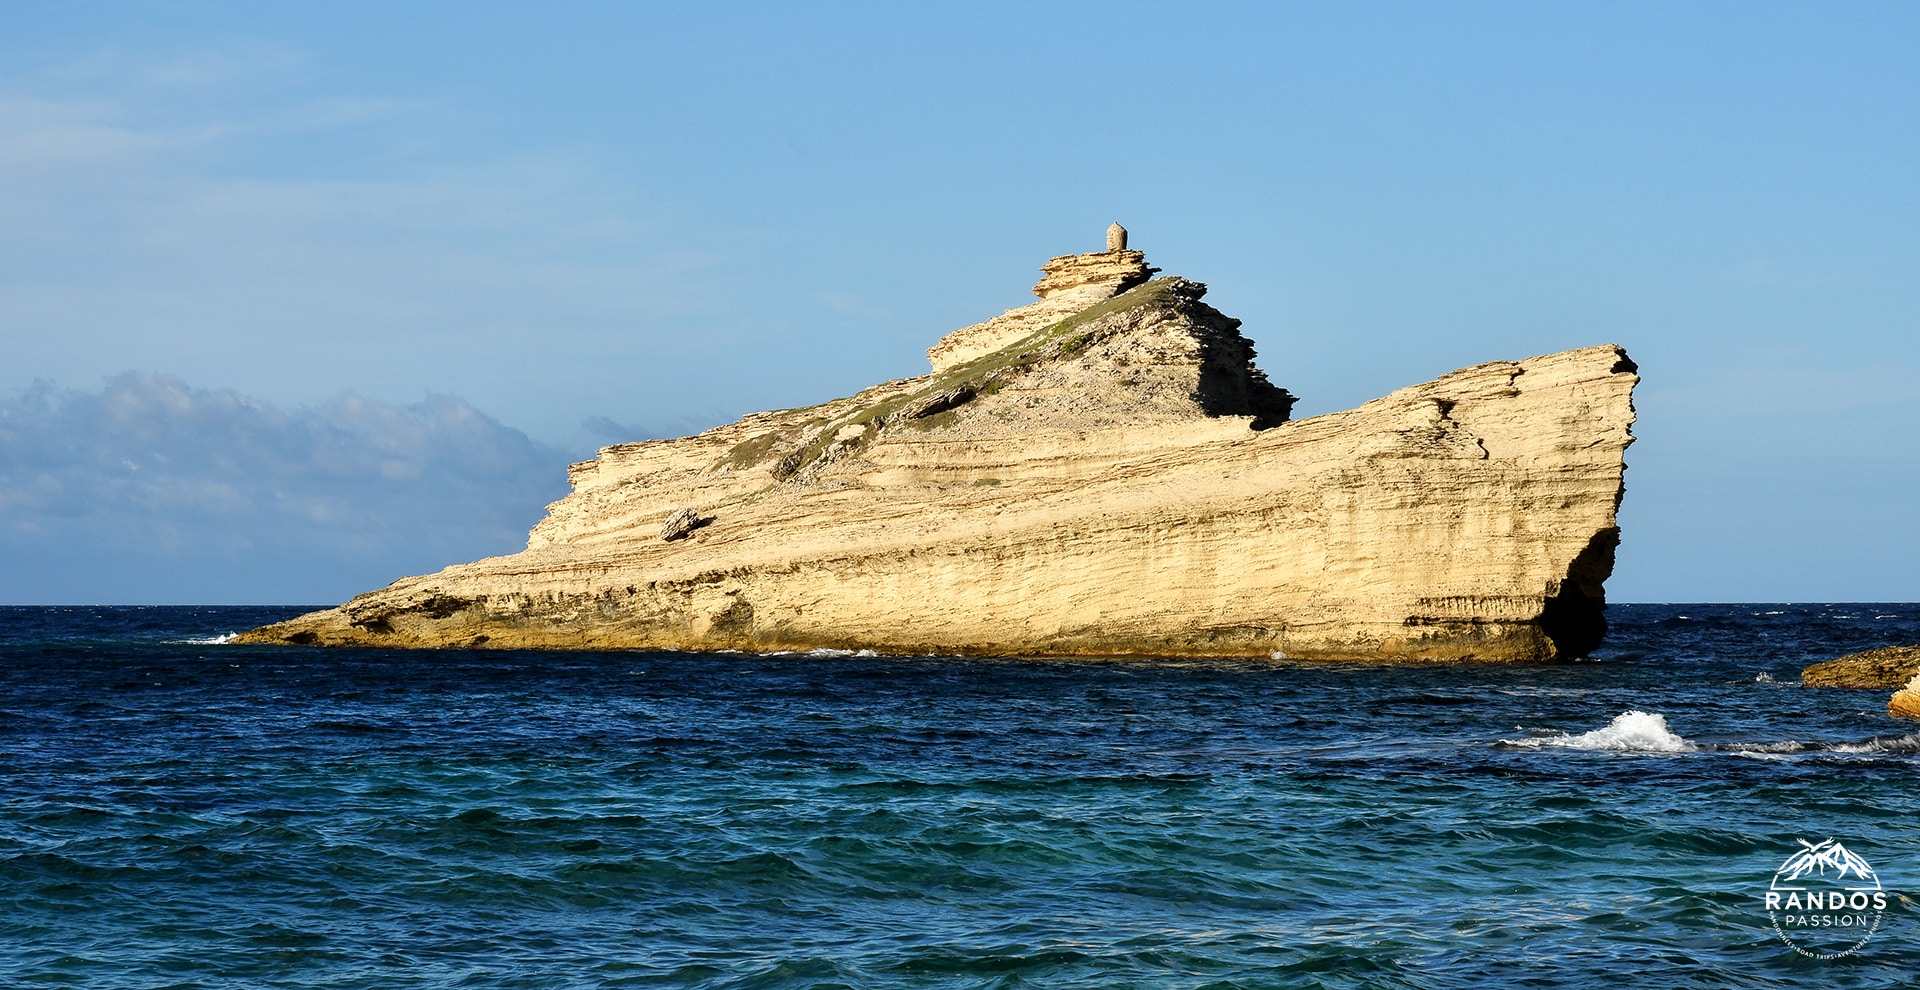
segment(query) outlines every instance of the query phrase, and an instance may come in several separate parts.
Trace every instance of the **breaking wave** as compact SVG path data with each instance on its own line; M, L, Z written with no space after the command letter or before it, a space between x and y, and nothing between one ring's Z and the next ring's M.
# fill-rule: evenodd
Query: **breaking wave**
M1577 735L1564 733L1523 739L1501 740L1506 745L1527 748L1564 748L1573 749L1671 753L1697 751L1700 747L1672 732L1662 714L1631 710L1617 716L1605 727Z
M1741 756L1773 756L1789 754L1824 753L1859 755L1907 755L1920 754L1920 731L1873 737L1864 740L1829 742L1806 742L1795 740L1753 743L1738 743L1704 748L1721 749Z
M1920 753L1920 731L1906 734L1876 737L1859 742L1832 744L1824 748L1834 752L1847 753L1860 753L1909 754Z
M1605 727L1580 734L1564 733L1542 735L1520 739L1502 739L1502 745L1532 749L1555 748L1636 752L1671 753L1717 751L1745 757L1775 758L1793 754L1824 753L1862 755L1920 755L1920 731L1873 737L1863 740L1827 742L1781 741L1702 744L1688 740L1671 731L1663 715L1631 709L1617 716Z

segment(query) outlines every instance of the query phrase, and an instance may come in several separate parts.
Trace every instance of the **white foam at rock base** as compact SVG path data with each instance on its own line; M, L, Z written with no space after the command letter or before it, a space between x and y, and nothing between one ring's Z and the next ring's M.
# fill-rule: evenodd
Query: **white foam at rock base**
M1664 715L1631 710L1615 717L1606 727L1581 734L1562 734L1518 740L1502 740L1509 745L1532 748L1558 748L1668 753L1696 751L1699 747L1670 731Z

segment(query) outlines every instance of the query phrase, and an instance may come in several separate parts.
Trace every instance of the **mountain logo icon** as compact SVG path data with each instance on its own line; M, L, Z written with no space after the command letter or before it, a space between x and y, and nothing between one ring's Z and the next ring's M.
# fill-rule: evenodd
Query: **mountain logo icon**
M1879 877L1868 861L1831 837L1816 843L1798 839L1801 849L1791 854L1776 872L1763 900L1777 935L1798 953L1817 959L1835 959L1857 952L1880 926L1888 902Z

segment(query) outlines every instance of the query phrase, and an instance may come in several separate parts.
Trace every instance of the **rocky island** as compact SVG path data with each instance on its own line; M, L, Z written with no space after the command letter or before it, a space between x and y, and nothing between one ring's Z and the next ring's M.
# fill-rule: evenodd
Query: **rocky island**
M241 634L244 642L422 647L804 650L822 648L917 654L1282 657L1375 660L1515 661L1575 658L1593 649L1605 631L1603 584L1612 570L1637 367L1611 344L1469 367L1339 413L1292 421L1293 396L1260 371L1239 322L1206 305L1203 283L1156 274L1116 224L1104 250L1049 260L1032 303L943 336L928 352L932 371L808 408L759 413L688 438L609 446L570 470L572 493L551 506L522 551L404 579L331 608Z
M1804 686L1883 690L1894 690L1888 704L1889 714L1920 719L1920 646L1892 646L1860 652L1809 666L1802 671L1802 682Z

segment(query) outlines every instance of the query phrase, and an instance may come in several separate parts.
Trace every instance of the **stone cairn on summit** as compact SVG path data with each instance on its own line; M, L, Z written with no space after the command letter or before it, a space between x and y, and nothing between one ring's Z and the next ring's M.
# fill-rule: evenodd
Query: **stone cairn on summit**
M1117 294L1149 280L1159 269L1147 266L1142 251L1126 249L1128 234L1124 227L1114 222L1106 232L1106 251L1056 257L1051 259L1042 267L1043 279L1032 289L1039 298L1046 299L1059 293L1090 286L1097 286L1108 290L1109 294Z

